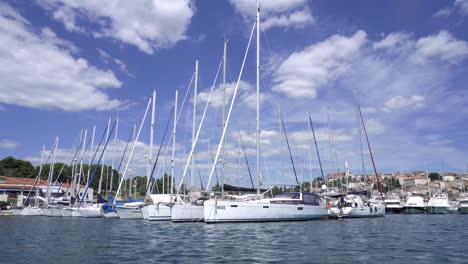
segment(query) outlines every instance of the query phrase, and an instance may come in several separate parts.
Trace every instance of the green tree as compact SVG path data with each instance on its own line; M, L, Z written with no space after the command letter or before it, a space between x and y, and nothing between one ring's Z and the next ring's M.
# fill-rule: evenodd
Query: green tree
M435 172L431 172L429 175L430 180L433 181L442 180L442 178L440 174Z
M0 161L0 175L4 176L15 177L32 177L36 176L35 174L37 173L34 167L31 163L32 162L16 159L12 156L8 156Z

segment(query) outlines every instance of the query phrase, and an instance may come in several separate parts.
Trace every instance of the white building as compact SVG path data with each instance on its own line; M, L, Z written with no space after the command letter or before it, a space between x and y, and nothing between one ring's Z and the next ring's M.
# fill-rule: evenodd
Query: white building
M420 185L427 185L427 179L424 177L416 176L412 176L410 177L406 177L404 180L405 187L412 187Z
M455 176L451 175L444 175L443 177L443 181L450 182L454 181L455 180Z

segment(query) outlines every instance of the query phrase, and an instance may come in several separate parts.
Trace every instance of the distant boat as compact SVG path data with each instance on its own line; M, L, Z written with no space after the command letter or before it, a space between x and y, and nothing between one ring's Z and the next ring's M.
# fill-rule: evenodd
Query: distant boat
M402 212L403 208L401 202L402 201L398 198L394 198L391 197L387 198L384 200L385 208L386 213L395 214L399 214Z
M461 214L468 214L468 197L461 197L458 202L458 212Z
M331 209L330 207L330 215L335 216L339 218L366 218L381 217L385 216L385 206L382 204L372 205L369 203L365 204L361 197L357 195L340 195Z
M425 214L426 212L426 205L422 196L415 195L411 196L410 196L406 202L403 207L403 211L401 211L405 214Z
M427 205L426 210L428 214L446 214L450 213L450 210L451 206L450 206L448 198L446 194L437 194L432 197L431 197Z

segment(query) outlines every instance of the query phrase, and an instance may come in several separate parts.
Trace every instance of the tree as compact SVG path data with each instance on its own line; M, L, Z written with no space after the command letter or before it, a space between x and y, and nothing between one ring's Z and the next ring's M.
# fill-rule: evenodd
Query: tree
M431 181L442 180L442 178L440 174L435 172L431 172L429 175L429 177Z
M25 161L13 158L12 155L0 160L0 175L4 176L15 177L32 177L36 176L36 171L33 165L29 161Z

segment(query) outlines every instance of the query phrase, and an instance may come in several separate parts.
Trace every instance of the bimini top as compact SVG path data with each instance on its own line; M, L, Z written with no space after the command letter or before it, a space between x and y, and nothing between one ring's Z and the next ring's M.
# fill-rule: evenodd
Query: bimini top
M318 194L307 192L291 192L287 193L283 193L273 197L270 201L272 203L295 204L314 205L318 206L319 204L320 206L320 197Z

